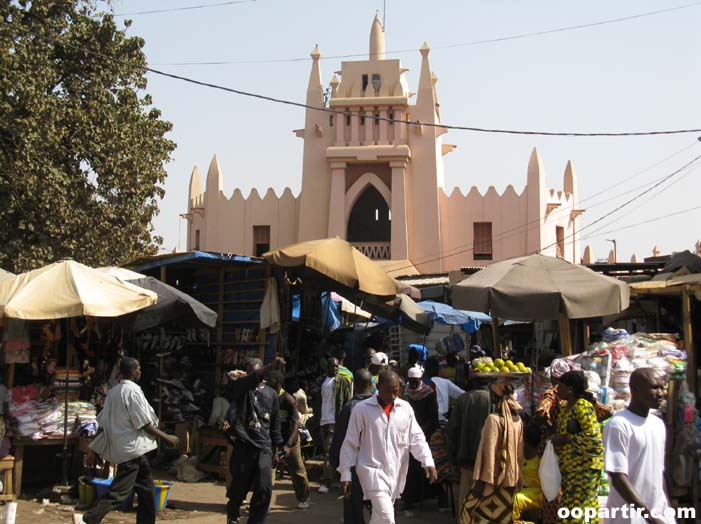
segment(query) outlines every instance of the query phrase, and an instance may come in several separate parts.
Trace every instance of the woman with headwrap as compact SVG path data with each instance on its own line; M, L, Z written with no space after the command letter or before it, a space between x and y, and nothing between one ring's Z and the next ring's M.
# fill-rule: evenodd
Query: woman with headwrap
M462 507L459 517L459 524L469 524L485 522L496 524L512 524L513 499L514 494L521 484L521 475L520 466L523 455L523 427L519 412L523 409L513 397L514 388L510 383L496 382L489 387L497 399L497 411L488 416L483 427L473 475L473 485Z
M423 369L417 365L408 370L408 380L404 390L403 397L413 408L416 420L423 432L427 442L429 442L433 433L439 426L437 396L433 388L422 381ZM414 457L410 456L405 488L401 496L407 510L414 502L419 502L428 485L422 466Z
M559 398L566 403L560 410L556 423L556 432L552 439L558 455L560 464L562 493L560 499L560 507L583 508L586 514L587 508L593 508L598 515L598 489L604 462L604 446L600 427L594 407L596 402L592 394L586 391L588 383L584 374L580 371L569 371L561 376L557 387ZM573 518L559 519L559 522L570 524L584 522L584 516L579 519Z
M541 425L543 433L539 454L542 455L547 440L555 434L558 416L562 407L566 403L560 397L558 391L558 385L562 376L573 369L566 359L555 359L550 366L550 379L553 387L544 392L534 415L535 422ZM551 501L545 500L543 506L543 524L554 524L557 520L556 512L560 505L559 496ZM601 422L613 416L610 408L596 401L595 408L598 421Z

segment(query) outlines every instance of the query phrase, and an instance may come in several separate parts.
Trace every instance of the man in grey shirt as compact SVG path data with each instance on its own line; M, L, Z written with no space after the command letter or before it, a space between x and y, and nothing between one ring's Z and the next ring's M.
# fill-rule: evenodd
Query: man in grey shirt
M136 524L155 524L156 512L153 475L146 454L157 448L156 438L160 438L174 446L178 444L178 437L167 434L158 429L158 419L137 383L141 376L140 363L134 358L124 358L119 365L123 380L110 390L106 398L104 407L98 416L98 423L101 431L90 446L91 450L88 456L88 462L94 462L95 454L112 463L118 465L117 473L111 484L108 494L104 497L84 515L74 514L73 519L74 524L99 524L107 513L115 509L135 491L138 497Z

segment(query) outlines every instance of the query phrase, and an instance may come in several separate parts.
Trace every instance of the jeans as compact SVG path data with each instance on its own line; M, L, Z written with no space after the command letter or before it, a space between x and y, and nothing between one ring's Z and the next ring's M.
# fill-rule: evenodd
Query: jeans
M330 463L330 450L333 439L335 428L335 424L329 424L321 426L320 427L321 442L324 455L324 461L322 473L320 481L321 485L329 485L335 480L335 473L333 468Z

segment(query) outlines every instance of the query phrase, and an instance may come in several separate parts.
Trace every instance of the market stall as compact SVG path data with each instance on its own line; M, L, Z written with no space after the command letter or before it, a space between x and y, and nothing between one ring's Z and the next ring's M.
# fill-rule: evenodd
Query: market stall
M62 261L0 282L0 306L3 317L6 321L3 341L6 363L11 363L12 371L9 375L11 430L15 432L15 495L19 495L21 489L24 449L28 445L50 446L62 443L61 479L65 486L68 481L69 454L79 432L89 433L95 430L95 404L79 402L84 384L82 379L93 374L96 369L90 367L91 339L94 324L88 317L115 317L133 312L156 303L156 294L72 261ZM45 387L40 388L36 383L23 391L14 389L14 366L25 361L32 366L29 372L35 379L43 375ZM32 361L30 324L25 321L52 321L41 326L45 344L40 355Z

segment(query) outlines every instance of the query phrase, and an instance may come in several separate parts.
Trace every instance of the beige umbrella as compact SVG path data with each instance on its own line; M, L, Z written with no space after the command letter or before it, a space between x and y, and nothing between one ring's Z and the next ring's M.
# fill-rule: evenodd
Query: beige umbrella
M0 283L0 316L31 320L44 320L66 318L79 316L115 317L136 311L156 303L157 299L156 293L138 287L74 261L61 261L30 272L23 273ZM62 469L63 484L67 484L68 436L68 395L64 401L64 435ZM66 385L68 382L68 344L66 338Z
M79 263L72 261L61 261L36 270L20 274L11 279L0 282L0 314L6 317L33 320L46 320L82 316L115 317L136 311L156 303L157 297L156 293L128 283Z
M393 279L387 275L382 268L347 242L339 238L333 238L303 242L265 253L263 257L272 265L287 268L290 275L300 277L305 281L316 282L321 288L338 292L347 296L354 296L358 293L388 298L395 298L397 291L397 287Z
M488 313L495 317L512 320L529 321L556 319L563 315L571 319L595 317L616 314L626 309L629 304L629 289L626 283L595 272L584 266L572 264L562 259L539 255L514 258L493 264L451 287L453 305L457 308Z
M0 268L0 282L7 280L14 277L16 275L15 274Z

